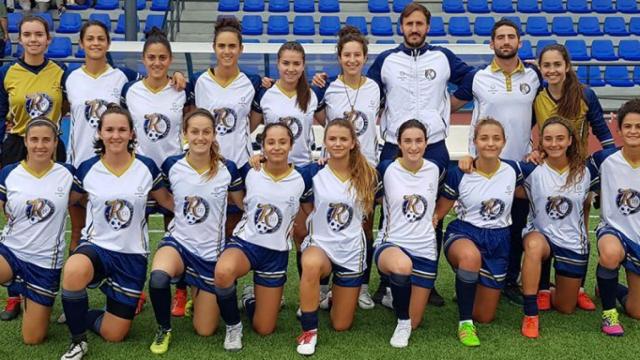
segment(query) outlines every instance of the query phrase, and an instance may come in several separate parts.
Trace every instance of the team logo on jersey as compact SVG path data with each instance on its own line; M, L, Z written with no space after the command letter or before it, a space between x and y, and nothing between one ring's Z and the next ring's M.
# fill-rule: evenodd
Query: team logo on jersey
M26 94L26 103L25 101L26 110L30 117L33 118L46 115L52 110L53 102L50 96L44 93Z
M330 203L329 208L327 212L327 222L330 228L334 231L340 231L346 228L350 223L353 217L353 209L348 205L344 203Z
M619 209L624 216L629 215L637 213L640 209L640 194L638 191L631 189L618 189L618 193L616 197L616 203Z
M39 199L29 200L25 203L27 204L26 211L26 215L32 225L43 221L49 218L53 215L55 211L55 207L53 203L47 199L37 198Z
M571 202L568 198L561 196L549 196L546 203L545 210L547 214L551 219L555 220L559 220L563 219L568 216L571 212L573 206Z
M210 207L206 200L198 196L186 196L184 200L183 210L183 214L188 224L192 225L200 223L207 219L209 212Z
M522 94L526 95L530 93L531 89L530 85L526 83L521 83L519 87L520 90Z
M85 114L85 118L91 127L97 128L99 119L102 114L107 108L108 102L104 100L100 99L95 99L93 100L89 100L85 101L85 108L84 112Z
M353 124L354 128L358 137L365 133L368 127L368 119L366 115L362 112L355 110L352 111L344 112L344 118Z
M505 204L502 200L498 199L490 199L488 200L482 201L481 206L480 212L482 219L486 221L491 220L495 220L503 214L505 208Z
M302 124L300 120L294 117L290 116L286 117L281 117L279 118L279 122L285 124L292 132L294 136L294 140L298 139L300 136L302 132Z
M155 142L164 138L168 135L171 126L168 117L162 114L158 113L152 113L144 116L145 119L144 124L144 131L147 136L151 141Z
M278 230L281 225L283 220L283 216L281 210L275 206L270 204L257 204L257 210L255 213L254 220L257 231L261 234L269 234L274 232Z
M416 194L406 195L403 198L402 210L406 220L411 223L421 220L424 216L426 212L427 208L427 201L423 196Z
M437 75L436 71L433 69L430 68L425 70L425 78L430 81L435 79Z
M236 126L237 119L237 115L235 111L230 108L225 107L223 108L218 108L213 110L213 113L216 126L216 133L220 135L225 135L229 133L233 132Z
M122 199L115 199L117 200L106 201L105 216L108 223L114 230L120 230L125 228L129 226L132 220L133 216L133 208L132 204L127 201Z

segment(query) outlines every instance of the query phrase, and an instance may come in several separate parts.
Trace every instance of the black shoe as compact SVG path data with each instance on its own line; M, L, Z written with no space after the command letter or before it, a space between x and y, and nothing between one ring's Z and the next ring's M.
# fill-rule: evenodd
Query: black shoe
M430 305L438 307L441 307L445 305L445 302L443 298L437 291L435 287L431 290L428 302L429 304Z
M386 292L386 288L383 286L379 286L375 293L372 296L374 303L378 304L382 304L382 299L384 296Z
M523 300L522 295L523 297L520 287L517 285L506 285L502 291L502 294L512 303L516 305L523 305Z
M0 314L0 320L5 321L10 321L16 319L20 313L21 309L21 301L20 297L7 297L7 303L4 310Z

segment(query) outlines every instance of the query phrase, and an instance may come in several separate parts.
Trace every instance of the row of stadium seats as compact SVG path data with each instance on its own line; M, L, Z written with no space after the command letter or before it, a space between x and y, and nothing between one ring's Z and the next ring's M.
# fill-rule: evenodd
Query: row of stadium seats
M288 0L269 0L266 6L264 0L243 0L242 7L239 0L220 0L218 4L218 11L225 12L231 12L240 11L240 9L245 12L262 12L266 9L270 12L280 13L291 11L291 2ZM411 0L393 0L390 8L388 0L369 0L369 6L370 12L378 13L382 12L389 13L391 8L395 13L400 13ZM292 0L294 13L312 13L316 11L316 0ZM317 0L317 11L324 13L337 13L341 11L339 0Z
M466 10L462 0L444 0L442 4L442 10L446 13L463 13L467 12L474 13L512 13L516 12L523 13L537 13L541 12L550 13L563 13L567 12L578 13L588 13L592 12L604 14L614 13L618 12L623 13L639 13L640 11L636 0L616 0L615 3L611 0L591 0L589 5L588 0L517 0L515 9L512 0L492 0L490 5L488 0L467 0L466 5ZM380 12L372 10L372 3L379 3L382 5L388 1L384 0L369 0L369 10L372 12Z
M95 0L94 9L101 10L117 10L120 6L120 0ZM148 10L155 11L166 11L170 10L170 0L152 0ZM85 10L91 7L89 4L93 2L87 1L87 5L79 5L75 4L66 6L67 10ZM136 0L137 10L145 10L147 7L147 0Z
M593 87L601 87L607 85L618 87L631 87L636 85L640 85L640 65L634 68L632 77L630 77L629 70L626 66L606 66L604 72L604 77L599 66L580 66L577 70L577 74L580 81Z
M80 14L71 12L66 12L61 15L57 27L54 27L54 22L50 13L40 13L36 14L47 21L50 29L55 30L55 33L74 34L79 32L83 22ZM151 30L154 26L163 29L166 15L162 14L150 14L146 17L144 29L145 33ZM8 29L9 33L19 33L19 24L23 17L22 13L8 13ZM109 13L92 13L89 17L89 19L100 21L106 25L110 32L113 31L111 19ZM121 13L118 17L114 32L117 34L125 34L125 15ZM138 19L137 29L140 30L140 19Z

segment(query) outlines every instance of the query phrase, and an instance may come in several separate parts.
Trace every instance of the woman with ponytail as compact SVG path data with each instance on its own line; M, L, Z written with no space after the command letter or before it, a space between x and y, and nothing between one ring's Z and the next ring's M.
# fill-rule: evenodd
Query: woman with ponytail
M302 245L300 292L300 301L302 333L297 340L297 352L303 355L310 355L314 353L318 335L318 314L320 283L321 279L333 275L331 322L334 329L338 331L347 330L351 327L358 303L358 299L366 265L367 248L362 226L367 214L371 214L374 203L374 190L377 185L376 172L361 152L354 127L350 121L345 119L335 119L327 125L324 137L324 145L330 157L324 166L317 164L310 165L304 170L311 183L311 188L302 206L304 212L310 214L307 220L309 232Z
M149 291L158 327L154 340L150 347L151 353L162 354L168 351L171 338L171 282L180 279L191 286L193 303L193 325L196 333L202 336L211 336L217 328L220 313L216 302L214 280L212 273L215 269L217 259L225 245L225 219L228 196L238 207L242 208L243 192L242 179L235 164L221 156L216 139L216 125L214 117L208 110L198 109L186 116L183 123L183 135L189 146L187 153L168 158L162 165L162 171L174 196L175 217L168 228L168 233L160 243L154 256L149 285Z

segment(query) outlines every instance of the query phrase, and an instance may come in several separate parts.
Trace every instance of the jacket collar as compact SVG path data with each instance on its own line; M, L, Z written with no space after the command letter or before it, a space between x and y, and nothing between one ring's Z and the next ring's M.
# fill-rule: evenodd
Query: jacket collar
M425 42L421 47L417 48L413 48L407 47L405 43L403 41L403 43L399 45L399 49L407 55L416 57L424 54L427 50L430 50L434 47Z

